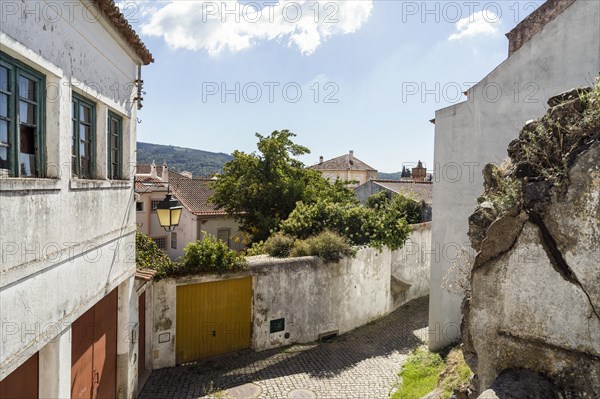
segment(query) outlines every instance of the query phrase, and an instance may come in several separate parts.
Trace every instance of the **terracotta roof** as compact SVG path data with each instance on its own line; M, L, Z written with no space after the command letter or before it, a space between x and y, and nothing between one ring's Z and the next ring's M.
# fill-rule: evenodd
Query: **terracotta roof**
M150 174L151 170L151 165L149 164L136 164L136 174Z
M135 279L146 281L148 281L152 280L155 275L156 275L157 271L149 269L137 269L135 275Z
M352 158L350 154L346 154L329 160L327 160L314 165L310 166L311 169L320 170L360 170L375 171L377 170L368 165L354 156Z
M135 176L135 192L140 193L144 192L167 191L167 187L165 183L162 182L162 180L143 176Z
M130 46L142 61L145 66L155 61L153 57L145 45L115 3L114 0L92 0L105 15L121 36Z
M433 184L430 182L415 182L392 180L372 180L372 182L392 192L406 196L417 201L423 201L427 204L432 204L432 192Z
M176 178L171 180L171 190L180 203L194 215L228 215L224 210L216 208L214 205L208 204L208 199L214 194L214 190L210 186L212 180L199 178L187 178Z

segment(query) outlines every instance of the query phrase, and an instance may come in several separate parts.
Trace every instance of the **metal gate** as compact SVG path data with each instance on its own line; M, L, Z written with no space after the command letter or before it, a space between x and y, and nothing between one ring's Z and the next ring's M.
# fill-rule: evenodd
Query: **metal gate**
M250 347L252 281L252 277L236 279L191 285L177 286L176 311L176 362L180 364L211 356L234 351Z
M116 394L117 330L117 307L118 299L116 288L75 321L71 327L72 336L71 373L71 395L73 399L105 399L114 398Z

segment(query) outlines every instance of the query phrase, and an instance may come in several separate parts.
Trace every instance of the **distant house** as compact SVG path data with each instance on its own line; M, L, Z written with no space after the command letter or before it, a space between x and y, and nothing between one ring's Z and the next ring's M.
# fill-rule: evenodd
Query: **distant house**
M369 196L376 194L382 191L389 193L390 196L398 194L412 199L422 204L422 222L427 222L432 220L432 194L433 184L430 182L421 182L397 180L371 180L353 189L360 202L364 204Z
M308 168L320 171L325 178L334 183L338 179L345 181L355 181L358 183L349 184L348 187L353 188L378 177L378 171L364 162L355 157L352 149L349 153L326 161L324 161L321 155L319 163L311 166Z
M164 230L160 225L156 213L156 208L159 202L164 199L167 192L167 184L169 181L169 171L166 165L157 168L153 161L152 165L138 164L136 168L135 182L136 204L136 222L138 231L142 232L152 238L162 250L168 252L167 242L169 238L169 233Z
M203 231L227 243L229 247L235 250L243 249L244 245L236 241L240 235L239 224L224 211L208 204L208 199L214 194L209 185L211 180L192 177L190 172L178 172L168 169L167 164L157 167L154 162L150 165L144 164L138 164L135 183L136 199L136 219L138 231L142 232L154 240L160 249L166 252L173 260L182 255L186 245L203 237ZM179 226L171 233L167 232L160 226L156 212L157 205L166 195L169 188L173 197L181 202L183 210Z
M170 180L172 193L181 203L183 210L179 226L171 235L168 252L173 260L183 254L183 249L190 242L202 239L205 232L224 242L232 249L238 251L245 248L238 222L231 216L223 210L216 207L208 202L209 198L215 193L210 186L212 180L201 178L173 178Z

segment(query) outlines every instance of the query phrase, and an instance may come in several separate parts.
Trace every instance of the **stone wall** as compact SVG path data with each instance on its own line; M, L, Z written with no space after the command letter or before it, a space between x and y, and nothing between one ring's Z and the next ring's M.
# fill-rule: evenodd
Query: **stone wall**
M253 283L251 348L258 351L298 343L316 342L322 334L334 332L341 334L384 316L410 300L428 295L429 258L428 253L431 243L431 224L413 225L414 230L403 249L394 251L385 248L381 251L373 248L360 248L354 258L345 258L337 262L326 263L316 257L277 259L262 256L250 259L248 270L238 273L220 276L214 275L193 276L175 279L165 279L153 284L152 293L152 320L147 323L152 332L147 335L147 347L152 347L153 369L175 366L176 334L176 296L177 286L252 276ZM270 334L270 320L285 318L285 331Z
M471 237L479 237L473 230L485 229L483 241L474 240L474 247L478 250L471 276L471 290L463 305L463 335L466 359L477 375L480 390L503 385L495 381L501 373L523 369L543 375L543 385L552 384L554 392L564 398L600 397L600 255L600 85L589 101L581 99L581 91L568 93L550 100L549 104L554 105L543 119L528 124L508 149L513 165L499 180L486 177L486 193L493 201L504 180L511 179L521 184L514 207L499 214L489 227L476 222L471 225ZM534 392L542 387L533 382L530 398L549 397Z

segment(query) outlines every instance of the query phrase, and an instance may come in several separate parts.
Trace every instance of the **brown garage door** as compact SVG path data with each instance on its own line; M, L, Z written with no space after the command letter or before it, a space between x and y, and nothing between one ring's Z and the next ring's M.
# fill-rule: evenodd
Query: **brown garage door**
M0 398L5 399L38 399L39 368L39 356L37 352L18 368L0 382Z
M117 290L115 289L74 322L72 326L72 350L71 395L73 399L111 399L115 397L116 389L116 368L117 350L116 346L117 332Z

